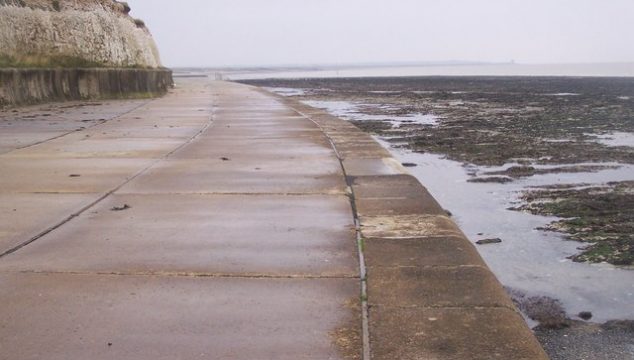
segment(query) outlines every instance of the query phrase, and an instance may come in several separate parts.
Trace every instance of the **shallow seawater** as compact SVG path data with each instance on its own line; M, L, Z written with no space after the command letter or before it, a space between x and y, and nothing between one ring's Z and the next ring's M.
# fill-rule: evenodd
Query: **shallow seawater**
M634 76L634 68L631 63L623 63L583 64L478 64L442 65L436 64L429 66L386 66L368 67L364 66L350 67L345 66L324 68L269 69L239 70L222 72L224 77L233 80L258 79L273 79L290 78L294 79L315 78L387 77L424 76L554 76L614 76L618 77L629 76Z
M548 96L577 96L581 94L576 93L569 93L563 92L561 93L555 93L545 94Z
M512 165L508 164L503 167L492 167L466 166L461 163L445 159L442 155L415 153L405 148L389 142L384 138L376 138L399 161L418 165L407 170L422 182L443 206L447 208L471 241L488 238L499 238L504 240L499 244L477 246L478 250L503 285L521 290L530 295L544 295L561 300L571 318L581 311L593 312L592 322L602 322L613 319L634 319L634 272L605 264L574 263L566 258L577 253L582 243L565 240L561 234L536 229L558 219L509 210L509 207L518 205L520 192L528 188L557 184L593 184L634 179L634 166L614 163L595 163L575 165L612 165L616 167L593 172L571 173L551 173L531 176L508 183L469 183L470 174L500 170ZM309 105L327 110L333 115L350 120L363 120L372 115L359 114L359 104L342 101L304 101ZM401 121L400 116L390 119L386 116L380 116L391 123ZM556 166L534 166L539 169Z
M516 205L519 192L529 186L539 186L561 183L599 182L602 175L611 180L632 179L633 167L602 171L595 173L559 174L536 175L529 178L505 184L489 183L469 183L467 169L460 163L444 159L440 155L414 153L404 149L389 148L391 152L400 162L412 162L419 166L407 169L424 184L439 202L451 211L455 220L471 241L487 238L499 238L504 241L499 244L478 246L478 250L496 275L504 285L519 289L531 295L544 295L561 300L570 316L586 310L594 314L593 321L603 322L611 319L634 318L634 273L606 264L593 265L573 262L566 257L578 253L577 247L584 245L573 241L565 241L560 234L535 229L558 219L507 210L511 206Z
M600 135L595 136L596 141L602 144L613 147L617 146L621 146L634 147L634 133L622 132L611 132L611 133Z
M275 92L281 95L286 96L297 96L304 95L306 94L305 90L301 89L293 88L282 88L278 87L276 88L272 88L264 87L264 89Z
M411 113L404 115L380 114L368 114L363 112L362 109L374 108L378 110L388 111L396 108L389 105L380 104L355 103L344 101L326 101L308 100L302 102L308 105L316 108L327 109L333 115L346 120L365 121L384 121L390 123L393 128L398 128L404 124L437 125L439 120L437 116L431 114ZM276 90L279 94L283 94Z

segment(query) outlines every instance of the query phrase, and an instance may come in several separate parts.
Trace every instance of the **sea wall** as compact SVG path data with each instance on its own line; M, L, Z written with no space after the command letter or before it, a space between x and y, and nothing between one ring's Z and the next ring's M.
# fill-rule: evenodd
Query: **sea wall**
M164 94L172 84L172 71L167 69L131 69L109 68L73 69L0 69L0 107L37 103L51 101L81 100L107 98L149 97Z
M353 204L364 284L361 297L368 331L364 347L366 358L374 360L400 359L475 360L503 359L524 360L547 360L548 357L499 282L480 256L474 246L447 213L420 182L406 171L384 148L369 135L350 123L290 98L276 95L279 101L315 122L330 140L338 155L350 189L350 197Z

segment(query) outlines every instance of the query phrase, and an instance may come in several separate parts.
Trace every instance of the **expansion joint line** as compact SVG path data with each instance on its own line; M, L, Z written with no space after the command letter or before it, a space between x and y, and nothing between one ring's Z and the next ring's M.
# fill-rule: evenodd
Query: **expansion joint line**
M149 271L88 271L66 271L62 270L56 271L22 270L17 271L6 271L2 273L8 274L12 273L21 274L67 275L84 276L101 276L124 277L164 277L187 278L217 278L240 279L287 279L291 280L298 279L302 280L343 279L356 279L359 277L355 275L338 274L328 275L294 274L284 275L252 273L252 274L247 273L243 274L235 273L215 273L193 272L171 272Z
M337 149L334 141L318 123L309 116L300 111L295 108L291 107L292 110L313 123L320 129L329 142L339 162L347 185L350 192L349 196L355 228L358 253L360 280L360 296L362 319L362 360L371 360L371 354L369 330L369 316L368 307L367 284L367 272L364 253L364 244L360 229L360 225L352 183L348 176L343 163L343 159Z
M200 130L186 141L166 154L156 159L146 166L138 171L130 177L114 188L106 192L100 196L94 201L68 216L56 224L48 228L31 238L0 254L0 258L4 257L13 253L36 241L66 224L101 202L130 182L135 179L160 162L166 159L179 150L188 145L211 127L214 117L214 113L212 109L209 120Z
M8 154L14 151L20 150L32 147L51 141L67 136L71 134L84 131L102 125L106 123L117 119L123 116L127 115L140 108L157 100L158 99L151 99L153 100L146 101L124 112L110 118L109 119L97 120L97 122L89 126L69 131L53 137L33 143L16 148L6 153Z

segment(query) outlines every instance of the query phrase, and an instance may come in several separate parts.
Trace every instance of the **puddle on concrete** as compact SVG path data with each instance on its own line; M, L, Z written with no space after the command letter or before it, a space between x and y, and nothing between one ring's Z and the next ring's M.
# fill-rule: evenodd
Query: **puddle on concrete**
M542 295L561 300L570 317L583 311L590 311L593 315L592 322L602 322L613 319L634 319L634 283L631 270L621 269L608 264L596 264L576 263L566 258L577 253L582 243L564 240L562 235L536 229L558 219L554 217L539 216L507 209L520 203L519 196L522 190L556 184L599 184L611 181L634 180L634 166L615 163L588 163L575 165L599 165L609 167L595 172L553 173L535 175L504 184L494 183L470 183L471 174L478 174L505 169L514 164L496 167L465 166L461 163L448 160L441 155L416 153L380 138L376 139L389 150L396 159L403 163L418 164L407 169L424 184L442 205L448 209L471 241L489 238L501 238L503 243L477 247L489 266L504 285L523 291L531 296ZM359 121L376 116L358 113L358 104L343 101L304 101L308 105L324 109L343 119ZM559 164L555 166L534 166L538 168L561 167L567 164ZM401 121L400 116L390 123ZM560 96L567 96L572 94L556 94Z

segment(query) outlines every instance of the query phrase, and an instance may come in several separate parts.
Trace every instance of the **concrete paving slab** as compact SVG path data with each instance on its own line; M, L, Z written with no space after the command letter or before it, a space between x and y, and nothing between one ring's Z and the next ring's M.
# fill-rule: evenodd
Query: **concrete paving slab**
M93 138L82 135L80 140L76 137L65 137L27 148L14 151L10 154L12 158L43 158L47 157L64 158L160 158L184 143L184 139L156 138Z
M0 262L0 271L31 271L123 273L181 273L226 274L246 276L358 276L358 264L353 219L349 201L346 196L258 196L134 195L116 195L109 198L59 229ZM131 207L123 212L110 210L127 204Z
M99 126L106 128L129 124L130 125L180 125L193 125L205 123L210 119L213 109L207 109L199 111L181 111L161 110L153 108L151 109L139 109L117 118L109 121Z
M366 159L343 159L343 165L346 170L347 176L364 176L387 175L395 175L402 174L405 172L401 165L397 161L392 158L370 158Z
M366 159L381 158L389 156L388 152L380 148L376 148L375 146L360 144L354 144L336 143L336 148L338 152L342 159Z
M55 274L0 274L0 319L0 346L4 358L64 360L69 359L256 359L343 359L345 351L340 344L350 342L359 349L354 337L343 338L359 322L351 309L358 297L358 283L352 279L264 279L122 276L98 276Z
M368 267L368 301L371 306L387 305L393 307L506 307L510 309L515 309L513 303L506 295L494 275L486 268L478 266L461 266L457 267Z
M278 123L285 121L285 122L292 121L305 121L307 118L295 113L289 113L286 111L273 111L267 110L252 112L240 112L241 107L239 106L235 110L228 112L224 112L220 111L218 118L222 120L241 122L241 121L262 122L270 121L272 120ZM267 107L269 106L265 104L257 106Z
M240 136L265 138L270 137L287 137L291 138L306 137L321 137L323 135L319 129L315 127L306 126L288 127L260 127L256 126L242 127L237 127L230 125L221 125L216 122L203 136L208 138L219 136L231 136L240 137Z
M435 236L439 237L452 236L465 236L454 222L449 217L438 215L395 215L393 216L366 216L360 217L361 233L364 238L411 238L430 237Z
M0 110L0 153L5 153L17 148L28 146L60 136L70 132L81 130L126 113L150 101L148 100L124 100L116 102L94 102L82 103L74 102L31 106L14 109Z
M404 173L392 175L358 176L354 176L352 184L356 189L355 194L361 198L374 198L383 197L387 198L394 197L405 197L413 194L417 196L423 193L428 194L425 190L425 188L414 176Z
M51 131L31 132L23 130L19 131L13 130L5 131L5 129L0 129L0 154L7 153L16 149L26 147L39 142L45 141L51 138L59 136L64 134L64 131Z
M9 157L4 155L0 157L0 192L5 193L102 193L112 190L121 184L141 169L151 164L152 159L93 159L89 158L83 159L26 159Z
M16 147L20 147L21 146L18 142L18 144L13 144L9 142L10 143L0 144L0 155L11 151L15 149Z
M63 221L67 216L76 212L88 205L99 195L95 194L14 194L0 193L0 253L3 253L27 241L33 237Z
M106 129L100 129L91 135L91 139L165 139L190 139L200 132L203 125L189 126L177 126L167 125L163 126L153 125L131 125L124 128Z
M372 360L417 360L422 359L445 360L489 360L493 359L508 360L544 360L548 359L530 330L525 325L520 315L514 311L503 308L462 308L444 309L424 308L408 309L373 307L370 312L369 320L372 331L370 335L370 345L372 349Z
M341 194L345 192L346 185L342 175L340 165L336 158L325 156L300 156L292 160L263 155L241 157L235 156L226 161L220 158L200 160L201 159L183 160L172 159L161 162L122 188L119 193L140 193L144 194L159 193L266 193L291 194L295 193L312 194Z
M244 115L236 114L221 116L220 115L216 116L219 124L230 124L235 127L248 126L278 127L285 126L308 128L315 128L316 126L313 122L309 121L304 117L296 115L295 116L281 115L277 112L267 112L263 111L257 113L257 115L248 113Z
M214 137L212 141L206 141L206 137L202 137L191 143L174 154L171 158L178 159L216 159L222 157L228 157L232 158L236 157L245 158L256 156L268 156L278 158L282 157L291 158L300 158L304 156L327 156L334 159L336 158L335 153L325 137L321 136L317 137L303 138L278 138L242 137L223 136L225 137Z
M414 267L437 266L486 266L473 244L463 237L448 236L446 237L438 237L403 239L364 239L364 246L365 261L367 266L376 267Z
M138 100L116 100L94 101L75 101L34 105L0 110L0 119L4 119L12 121L24 121L24 124L41 120L53 121L62 120L67 123L75 121L109 119L119 116L147 104L151 103L153 100L143 99Z
M447 215L447 212L442 208L425 187L420 184L413 176L406 174L399 174L387 176L383 175L375 176L365 176L353 177L352 185L355 195L357 210L360 216L403 215Z

